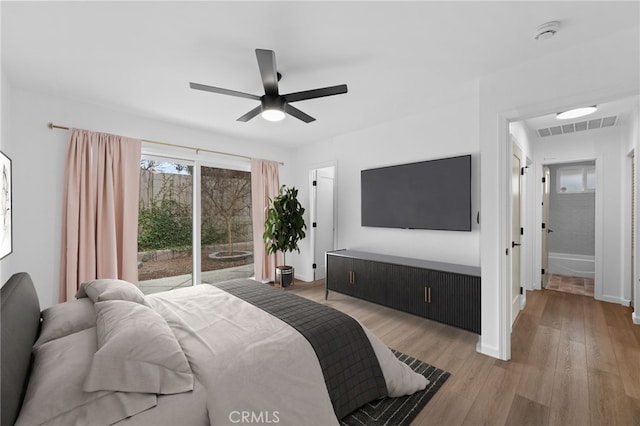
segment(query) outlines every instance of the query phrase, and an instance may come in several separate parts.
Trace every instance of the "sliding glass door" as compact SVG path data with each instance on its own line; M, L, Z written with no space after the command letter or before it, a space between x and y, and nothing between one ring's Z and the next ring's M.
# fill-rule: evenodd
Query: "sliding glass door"
M203 283L213 283L236 278L247 278L254 275L253 262L253 242L251 212L251 172L203 166L200 168L201 218L201 250L202 254L201 279Z
M203 283L209 284L235 278L247 278L254 275L252 250L253 244L251 213L251 185L250 172L171 158L146 156L141 159L138 244L138 256L139 286L146 294Z
M180 160L143 158L141 162L138 231L138 278L141 288L147 294L192 285L193 259L192 253L193 237L193 163Z

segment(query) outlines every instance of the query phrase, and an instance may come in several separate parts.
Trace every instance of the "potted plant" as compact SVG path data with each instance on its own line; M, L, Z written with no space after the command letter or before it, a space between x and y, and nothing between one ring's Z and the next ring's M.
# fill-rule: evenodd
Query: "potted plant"
M279 191L279 195L273 199L269 199L269 205L266 211L265 231L263 235L263 240L266 244L266 250L268 254L273 254L278 252L282 252L284 257L283 260L284 265L276 266L276 283L285 287L289 285L293 282L294 274L293 266L286 266L286 252L291 252L295 250L299 252L298 242L305 237L305 232L306 226L303 216L305 210L301 205L297 199L298 191L295 187L287 188L284 184Z

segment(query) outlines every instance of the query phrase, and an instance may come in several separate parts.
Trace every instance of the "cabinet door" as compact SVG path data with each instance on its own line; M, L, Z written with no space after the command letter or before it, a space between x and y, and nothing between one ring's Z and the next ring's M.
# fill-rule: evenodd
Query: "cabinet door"
M354 295L355 291L353 283L353 259L340 256L335 256L328 254L327 257L327 269L326 284L328 289L349 295Z
M429 271L423 269L397 265L393 265L391 269L392 273L392 279L390 279L387 288L387 306L417 315L428 317L428 311L429 305L427 301L427 290L430 282L429 275Z
M352 290L354 296L376 303L382 304L386 304L386 289L389 274L388 271L390 265L384 263L358 259L353 259L353 269L352 277L353 283Z
M463 275L432 271L433 276L433 280L431 284L431 301L429 304L429 318L447 324L475 332L480 334L480 287L479 278Z

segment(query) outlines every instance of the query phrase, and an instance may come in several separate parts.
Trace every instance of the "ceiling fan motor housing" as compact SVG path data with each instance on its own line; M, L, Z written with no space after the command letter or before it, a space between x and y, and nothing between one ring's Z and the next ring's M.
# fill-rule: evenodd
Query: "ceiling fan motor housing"
M264 95L261 97L262 111L275 109L276 110L284 111L285 100L282 96L278 95Z

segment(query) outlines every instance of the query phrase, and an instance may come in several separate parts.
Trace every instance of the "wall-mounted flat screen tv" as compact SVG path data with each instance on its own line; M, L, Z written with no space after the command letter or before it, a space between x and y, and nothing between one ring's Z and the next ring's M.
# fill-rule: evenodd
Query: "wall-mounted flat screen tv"
M465 231L471 231L471 155L460 156L365 170L361 170L361 226L396 228Z

